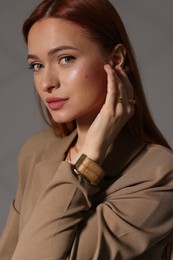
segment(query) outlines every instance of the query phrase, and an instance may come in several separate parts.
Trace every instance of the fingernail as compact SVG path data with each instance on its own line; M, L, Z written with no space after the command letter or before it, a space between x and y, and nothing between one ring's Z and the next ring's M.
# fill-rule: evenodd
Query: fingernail
M105 64L104 67L108 69L111 69L111 66L109 64Z

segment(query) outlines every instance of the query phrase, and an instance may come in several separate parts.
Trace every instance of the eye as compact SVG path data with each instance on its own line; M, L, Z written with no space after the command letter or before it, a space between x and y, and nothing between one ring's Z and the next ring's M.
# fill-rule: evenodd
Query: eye
M35 72L41 70L43 67L43 65L39 63L34 63L29 65L29 69L30 69Z
M59 64L60 63L64 65L71 63L75 60L75 57L71 55L67 56L65 56L60 58L59 60Z

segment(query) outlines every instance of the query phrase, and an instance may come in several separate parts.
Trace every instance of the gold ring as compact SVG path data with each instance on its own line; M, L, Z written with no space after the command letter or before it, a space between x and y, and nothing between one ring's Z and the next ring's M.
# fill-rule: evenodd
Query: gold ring
M124 98L120 96L120 97L117 98L117 102L120 103L124 103Z
M132 99L129 99L128 102L130 105L135 105L136 104L136 100Z

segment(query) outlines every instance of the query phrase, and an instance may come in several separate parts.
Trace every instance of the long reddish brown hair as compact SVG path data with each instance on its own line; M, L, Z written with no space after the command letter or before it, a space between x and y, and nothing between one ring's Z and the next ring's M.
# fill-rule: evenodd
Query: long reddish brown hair
M26 43L27 43L29 31L34 23L46 17L60 18L67 20L80 26L86 30L90 38L97 43L104 50L110 54L119 42L125 46L127 53L126 60L124 68L134 88L134 97L136 100L135 112L132 118L128 121L127 126L131 133L137 137L137 138L146 143L154 143L163 145L170 148L167 142L155 124L150 113L144 93L140 76L133 51L127 34L121 19L115 8L113 6L108 0L45 0L38 6L24 23L23 28L23 33ZM49 112L42 103L38 96L38 99L42 114L44 118L50 125L53 129L56 135L67 135L71 133L77 125L73 122L62 124L57 124L52 118ZM168 248L164 252L162 259L167 260L169 259ZM45 116L45 110L47 114Z

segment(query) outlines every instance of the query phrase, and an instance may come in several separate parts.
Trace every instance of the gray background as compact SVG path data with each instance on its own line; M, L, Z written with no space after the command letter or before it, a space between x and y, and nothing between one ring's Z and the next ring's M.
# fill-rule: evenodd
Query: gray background
M15 195L17 184L17 158L19 150L24 141L31 136L45 127L37 111L37 106L34 97L34 89L31 75L27 68L26 57L26 48L21 33L21 29L23 21L40 0L1 0L0 17L0 118L1 122L0 125L0 232L2 231L9 207L10 202ZM172 49L173 45L173 35L172 31L173 23L173 15L172 17L173 4L173 0L111 0L115 4L125 24L135 50L144 85L150 108L154 117L156 122L172 146L173 146L173 86L172 82L173 70L173 53Z

